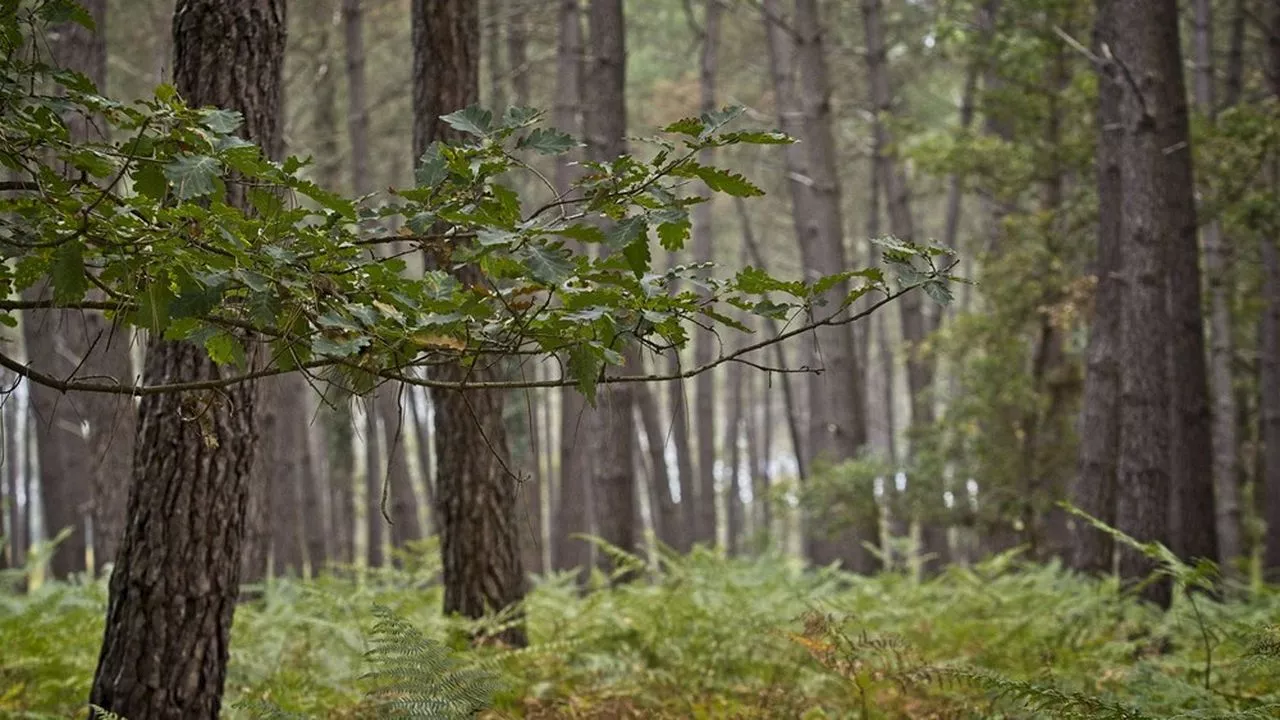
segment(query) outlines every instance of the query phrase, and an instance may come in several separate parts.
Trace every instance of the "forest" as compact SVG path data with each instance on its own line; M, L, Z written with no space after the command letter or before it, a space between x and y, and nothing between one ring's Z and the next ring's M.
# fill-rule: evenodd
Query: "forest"
M159 720L234 718L861 718L1280 718L1280 0L0 0L0 717Z

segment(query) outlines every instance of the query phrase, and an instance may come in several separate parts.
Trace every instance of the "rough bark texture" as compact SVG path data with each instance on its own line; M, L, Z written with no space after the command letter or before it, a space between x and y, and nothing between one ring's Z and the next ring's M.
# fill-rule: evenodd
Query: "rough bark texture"
M254 386L246 382L217 393L191 393L148 396L142 400L128 506L128 522L111 579L104 639L89 701L131 720L218 718L233 614L238 591L242 534L255 442ZM181 0L174 15L176 89L191 103L236 109L244 115L244 133L272 155L280 151L279 105L286 30L284 0ZM220 372L202 348L186 343L157 341L148 346L143 377L148 385L217 377Z
M696 439L697 463L695 541L708 545L717 544L717 507L715 487L715 407L715 372L704 372L694 379L694 435ZM718 0L706 0L699 66L700 110L705 113L716 109L715 89L721 8ZM692 237L694 259L698 262L710 262L714 259L713 246L712 203L708 202L694 206ZM711 331L694 331L694 364L701 367L712 360L718 340ZM699 162L708 166L714 162L714 153L708 149L699 153Z
M743 405L743 365L734 362L727 370L728 400L726 409L722 456L727 477L725 502L726 512L726 551L732 556L740 552L743 535L745 514L740 492L742 479L740 434L742 427Z
M322 413L328 460L329 522L332 545L331 550L332 558L336 563L349 564L355 562L355 508L354 491L355 475L354 430L350 399L344 392L336 392L337 397L330 397L331 407Z
M633 409L636 390L630 382L600 385L595 409L587 411L591 421L592 482L592 502L598 536L604 541L626 552L635 552L639 546L635 525L636 478L633 461L636 430ZM592 89L594 101L584 114L584 126L589 158L599 162L607 162L626 152L625 64L626 60L625 31L622 0L592 0L588 14L589 34L586 86ZM631 347L623 352L627 362L621 372L630 372L641 362L638 353ZM598 553L597 564L606 569L613 566L608 554Z
M560 391L561 404L559 457L560 475L559 489L555 496L551 545L553 568L562 571L577 568L582 572L581 579L585 582L587 569L591 562L591 546L575 536L591 532L589 475L590 459L585 451L586 429L584 421L585 400L575 388L565 388ZM558 129L577 135L581 128L580 110L583 46L582 18L578 0L562 0L559 4L559 22L557 56L557 75L553 122ZM576 171L568 154L556 157L555 182L558 193L567 193Z
M364 476L366 533L365 562L368 567L380 567L385 564L386 520L382 507L382 496L385 477L384 452L381 446L383 437L374 399L363 400L365 468Z
M301 495L298 453L295 422L302 420L296 412L299 398L292 397L299 389L294 381L302 383L302 390L306 390L305 382L300 376L296 378L279 377L267 379L259 383L257 406L259 414L257 425L259 440L256 455L254 483L259 483L267 489L267 531L264 538L269 540L273 574L300 577L303 573Z
M838 157L832 128L828 73L817 0L797 0L795 22L801 105L803 113L803 145L807 150L810 191L812 198L811 211L799 219L803 231L800 238L807 276L839 272L848 267L843 241L839 178L836 168ZM866 443L862 373L857 363L853 333L849 327L826 327L815 332L816 348L815 366L826 368L823 374L809 377L810 414L808 450L811 468L815 462L836 463L856 457ZM879 561L863 545L878 541L877 513L867 512L865 517L854 520L854 526L835 537L811 535L807 542L809 559L822 564L838 561L846 570L867 573L875 571ZM849 290L848 283L839 283L828 295L828 307L838 307ZM874 502L869 494L866 503Z
M438 476L436 500L440 522L446 613L458 613L472 618L512 606L525 596L525 578L521 563L516 507L517 478L510 472L501 392L447 391L433 395ZM479 91L479 8L470 0L416 0L413 4L414 155L419 158L432 141L460 141L460 135L438 120L440 116L476 103ZM466 377L482 382L496 378L496 371L482 360L471 370L454 363L432 369L435 379L459 381ZM508 644L525 645L524 626L516 624L501 635ZM463 281L476 282L474 268L455 269Z
M16 395L10 395L0 407L3 425L3 461L2 472L5 484L5 506L6 516L5 535L9 567L20 568L25 566L29 530L28 526L29 498L26 503L18 503L25 472L25 453L21 440L26 437L25 413ZM11 387L17 377L6 370L0 377L5 387Z
M345 43L345 66L347 89L347 121L350 151L351 192L357 196L369 192L368 158L369 154L367 91L363 34L363 13L361 0L342 0L341 12Z
M692 548L697 509L697 500L694 489L695 478L694 459L688 415L689 398L688 383L684 381L673 381L668 384L667 407L671 417L670 441L674 446L676 459L677 481L680 492L679 512L683 526L677 547L682 552L687 552ZM674 373L680 370L679 352L673 351L668 354L668 371ZM672 253L672 265L676 262Z
M1080 426L1080 444L1077 474L1070 488L1070 498L1079 509L1113 526L1115 522L1116 477L1120 436L1120 369L1119 362L1123 288L1122 271L1122 223L1120 154L1123 141L1120 110L1123 96L1114 65L1101 66L1096 121L1100 133L1096 153L1096 179L1099 197L1095 296L1086 352L1086 369ZM1072 566L1077 570L1100 575L1112 572L1114 561L1114 540L1108 535L1076 520ZM1094 47L1112 46L1111 0L1099 0L1094 32Z
M1183 224L1184 212L1193 205L1188 175L1181 172L1190 150L1186 143L1186 110L1178 38L1176 3L1171 0L1144 0L1140 2L1116 2L1111 11L1116 62L1120 66L1115 79L1123 89L1121 169L1125 282L1121 331L1121 435L1118 478L1117 528L1141 540L1168 542L1173 395L1168 348L1175 338L1169 322L1169 259L1180 247ZM1143 580L1154 568L1153 563L1133 550L1120 549L1120 575L1127 583ZM1169 605L1171 589L1167 581L1147 584L1142 596L1162 606Z
M1221 225L1215 217L1203 230L1207 274L1209 282L1211 347L1209 366L1212 407L1213 479L1215 491L1216 528L1220 561L1226 573L1235 574L1235 564L1244 554L1242 537L1235 393L1232 367L1234 356L1231 286L1232 268L1229 246L1223 236ZM1213 48L1214 26L1211 0L1195 0L1195 71L1194 94L1197 108L1211 120L1216 112Z
M1259 431L1262 448L1262 474L1258 480L1264 496L1263 518L1267 526L1263 559L1264 575L1273 581L1280 581L1280 250L1277 246L1278 237L1263 237L1262 247L1265 305L1260 325L1260 398L1259 403L1260 425ZM1280 5L1272 9L1267 50L1270 84L1273 95L1280 99ZM1271 182L1280 184L1280 177L1273 177Z

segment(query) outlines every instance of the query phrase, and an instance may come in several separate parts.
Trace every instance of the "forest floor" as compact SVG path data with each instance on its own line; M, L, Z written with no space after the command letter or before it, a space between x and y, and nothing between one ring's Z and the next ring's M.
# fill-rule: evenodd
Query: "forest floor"
M276 580L239 609L235 620L224 717L249 717L244 701L265 701L304 717L372 717L365 678L375 606L385 607L426 635L457 649L456 660L496 674L502 688L484 717L575 718L783 718L1280 717L1280 589L1267 587L1224 601L1182 595L1167 614L1123 596L1114 583L1082 579L1054 566L1025 565L1008 555L971 568L955 567L925 583L896 572L865 579L827 571L806 571L794 560L775 557L729 560L708 551L666 560L643 581L580 595L567 575L537 581L526 608L531 647L517 652L490 646L468 651L466 637L478 627L442 618L434 548L428 544L401 569L328 575L310 581ZM0 717L73 717L82 709L96 661L107 594L106 583L47 583L29 594L0 593Z

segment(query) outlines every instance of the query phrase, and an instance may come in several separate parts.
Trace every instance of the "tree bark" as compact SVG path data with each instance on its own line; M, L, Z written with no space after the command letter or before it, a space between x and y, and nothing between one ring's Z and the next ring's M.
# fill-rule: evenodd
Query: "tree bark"
M1124 140L1120 114L1123 96L1114 65L1101 66L1096 121L1099 137L1096 150L1096 178L1099 202L1095 268L1096 286L1086 351L1086 367L1081 417L1078 470L1070 489L1071 500L1078 508L1109 525L1116 524L1116 481L1120 436L1120 364L1123 287L1123 217L1120 155ZM1109 574L1113 570L1115 546L1112 537L1078 520L1073 524L1075 548L1071 563L1076 570L1097 575ZM1099 0L1093 42L1095 49L1113 46L1113 0Z
M113 546L123 519L109 514L120 510L125 478L118 474L118 458L109 457L113 452L129 451L128 441L115 451L100 437L112 431L116 405L92 399L84 393L64 393L32 383L30 393L40 470L43 528L50 539L66 528L71 534L55 548L49 562L49 573L58 580L86 570L86 521L93 512L96 495L101 493L103 516ZM101 373L127 343L123 331L117 336L100 316L92 321L88 312L47 309L27 311L22 321L28 364L63 378L76 373ZM93 0L82 4L98 26L95 32L71 22L51 26L47 38L52 64L85 74L101 91L105 91L107 61L105 28L106 0ZM91 118L71 113L63 119L72 138L87 140L97 134ZM38 283L24 292L25 299L36 300L49 297L44 283ZM82 428L87 422L93 440L87 439ZM105 452L101 457L95 452L100 444ZM95 551L95 565L104 563ZM102 469L111 472L110 476L95 471Z
M694 379L694 434L697 450L696 482L697 505L694 541L713 546L717 541L717 508L715 484L715 407L715 372L704 372ZM715 88L720 27L721 8L719 0L706 0L704 22L701 31L701 49L699 65L700 108L704 114L716 110ZM697 262L711 262L714 258L713 247L712 202L705 202L693 207L693 255ZM694 364L704 366L713 359L717 337L710 331L694 331ZM708 166L714 162L714 152L708 149L700 152L698 161Z
M354 496L355 480L354 432L350 397L343 391L330 392L329 405L323 413L328 462L330 530L332 535L332 558L336 563L350 564L355 562L355 500Z
M552 530L552 565L557 571L579 569L580 581L585 583L591 560L591 546L576 536L591 533L590 494L590 459L586 451L585 401L575 388L563 388L560 392L561 403L559 460L560 466L560 483L554 507ZM580 111L583 52L582 18L578 0L560 0L554 123L561 130L575 135L581 128ZM567 193L577 171L569 154L556 157L555 182L557 194Z
M383 450L386 474L380 479L388 488L389 512L392 521L388 532L392 549L402 549L410 542L421 539L422 533L418 507L418 501L409 472L406 437L405 415L401 406L404 389L398 384L394 385L388 384L377 393L374 402L380 420L381 434L380 446Z
M1185 222L1193 209L1186 110L1176 3L1172 0L1144 0L1140 2L1116 2L1112 10L1116 78L1123 91L1121 169L1125 279L1121 333L1121 436L1118 483L1117 528L1140 540L1168 542L1174 408L1182 418L1181 388L1171 387L1171 381L1188 381L1185 377L1170 378L1169 348L1183 329L1170 330L1169 280L1183 275L1171 272L1174 256L1185 252L1186 233L1194 233L1194 222ZM1121 548L1120 573L1124 582L1139 582L1155 569L1152 562L1135 551ZM1171 588L1167 580L1146 584L1142 597L1167 608L1171 600Z
M244 515L255 449L254 385L246 382L217 393L189 393L145 396L141 404L127 525L111 580L104 639L90 698L91 703L133 720L218 718L226 672L231 625L238 591ZM181 0L174 15L176 89L193 105L217 105L242 112L245 135L272 156L280 151L279 105L286 30L284 0ZM148 384L215 378L221 374L202 348L183 342L155 341L147 349L144 377Z
M1271 581L1280 581L1280 250L1277 246L1277 238L1264 236L1262 243L1264 309L1259 328L1260 383L1259 412L1259 431L1262 450L1262 473L1257 481L1264 495L1263 517L1267 530L1263 543L1263 575ZM1273 7L1267 44L1268 72L1272 94L1280 99L1280 7ZM1272 176L1273 187L1280 182L1280 172Z
M445 592L444 611L474 618L515 605L525 597L525 576L521 563L516 502L516 480L509 467L502 392L468 391L444 391L433 396L438 470L436 500L439 515ZM420 157L432 141L460 141L462 136L438 119L443 115L476 103L479 93L479 18L477 5L470 0L414 0L413 8L414 157ZM496 379L498 372L481 359L474 368L465 368L459 363L444 364L432 370L433 378L455 382L467 378L477 381ZM506 629L499 637L509 645L522 646L527 642L522 623ZM464 281L478 281L478 270L468 267L453 270Z
M795 25L803 123L802 148L806 146L812 211L798 218L803 260L809 277L842 271L848 267L844 247L836 148L831 125L830 89L817 0L797 0ZM866 443L865 406L862 371L858 366L852 329L836 325L815 331L816 349L815 366L825 368L825 373L809 377L810 414L808 450L811 471L815 463L836 463L856 457ZM807 541L809 558L822 565L837 560L846 570L865 573L874 572L879 562L863 545L878 541L877 512L867 512L865 517L852 519L853 526L833 538L810 534ZM829 307L838 307L849 291L849 283L839 283L826 296ZM866 502L874 502L868 492ZM776 27L771 34L781 33Z
M741 453L740 434L742 429L743 411L743 365L734 362L727 370L728 400L724 415L726 419L722 451L728 480L726 491L726 535L725 550L731 557L740 554L744 527L744 509L741 497Z
M383 434L380 428L375 398L367 398L363 401L365 469L364 475L366 532L365 562L367 567L374 568L385 565L386 519L382 507L384 484L386 478L384 464L385 453L382 447Z
M633 412L636 390L629 382L600 385L595 409L589 410L593 463L591 489L596 528L600 539L626 552L634 552L639 548L633 523L636 482L633 460L636 431ZM607 163L626 152L625 64L626 60L625 30L622 0L592 0L588 14L589 33L586 86L592 88L595 101L584 113L584 125L589 159ZM640 357L632 344L624 352L626 372L640 364ZM606 570L613 563L605 553L598 553L597 564Z
M681 548L683 540L683 527L677 505L671 491L665 452L670 435L665 430L655 396L651 393L642 393L637 398L637 406L645 436L650 467L651 497L651 508L655 535L658 541L671 548Z
M1212 411L1213 479L1215 490L1216 527L1219 550L1218 559L1227 575L1236 575L1235 563L1244 555L1241 524L1238 443L1236 428L1237 414L1232 366L1234 358L1231 282L1233 272L1229 246L1222 234L1221 226L1216 217L1203 228L1203 236L1211 306L1210 319L1210 383L1213 401ZM1211 0L1195 0L1195 70L1194 93L1197 107L1212 121L1216 113L1213 49L1213 17Z
M6 535L9 568L25 568L29 528L28 521L30 498L26 497L24 502L19 502L25 474L25 445L28 429L25 422L26 414L17 394L11 394L0 407L4 433L3 443L4 461L2 470L5 483ZM0 378L5 387L12 387L17 376L5 371Z

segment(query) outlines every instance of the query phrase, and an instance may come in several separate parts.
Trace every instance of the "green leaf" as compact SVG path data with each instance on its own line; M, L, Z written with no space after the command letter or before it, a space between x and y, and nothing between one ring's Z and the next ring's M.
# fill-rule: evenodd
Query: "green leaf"
M679 120L665 127L663 132L687 135L693 137L698 137L702 132L705 126L699 118L687 117Z
M243 370L246 366L246 355L243 345L232 335L224 331L219 331L205 340L204 346L211 360L219 365L231 365Z
M140 194L158 202L162 202L168 189L168 182L161 166L151 162L142 162L132 174L134 189Z
M604 243L606 240L605 234L597 227L593 225L581 224L577 224L554 230L555 234L584 243Z
M597 387L601 370L604 365L602 354L592 347L585 345L576 345L569 350L566 367L571 378L575 380L575 386L585 397L590 405L595 406Z
M630 268L637 278L642 277L649 270L651 263L651 256L648 238L642 234L623 248L623 254Z
M683 248L690 235L691 223L686 217L683 221L665 222L658 225L658 233L661 246L668 251L677 251Z
M571 277L575 268L569 257L567 251L557 245L544 246L531 244L522 248L516 253L516 257L522 262L534 279L550 287L559 286Z
M953 300L953 294L949 287L944 283L940 281L933 280L923 283L923 290L937 303L944 306L949 305Z
M452 127L462 132L479 137L486 137L492 128L492 113L476 106L472 106L443 116L440 119Z
M175 196L181 201L212 194L215 189L214 179L218 176L220 169L219 163L215 158L204 155L181 155L164 167L164 175L173 184Z
M441 144L437 142L432 142L420 158L420 163L415 175L415 180L417 187L434 187L442 183L447 179L449 174L447 165L441 153Z
M343 358L350 357L358 353L361 349L369 344L369 338L362 336L358 336L351 338L332 338L320 335L313 339L311 347L313 352L317 355L334 358Z
M729 143L738 143L768 145L793 144L796 140L782 132L757 132L748 131L729 133L721 136L723 140Z
M78 302L83 298L88 286L83 258L83 244L77 240L64 243L55 250L51 271L53 299L56 304L63 305Z
M144 289L139 300L139 307L135 314L135 324L157 334L163 332L171 320L170 305L174 298L173 293L166 281L157 281L149 284Z
M741 116L745 111L744 106L731 106L718 110L710 111L702 114L701 119L704 126L703 135L708 135L715 132L729 123Z
M202 112L201 124L217 133L229 135L235 132L243 124L243 118L240 112L224 109L210 109Z
M261 217L273 217L283 210L283 202L279 191L270 188L250 187L247 194L251 204Z
M542 155L558 155L567 152L579 144L569 135L553 129L537 128L528 135L518 140L517 147L521 149L530 149Z
M501 126L504 128L514 129L526 126L539 118L543 113L536 108L523 106L511 106L506 109L501 120Z
M625 218L614 224L605 234L606 245L610 248L615 250L623 248L644 235L647 228L647 220L642 214Z
M687 170L688 174L702 180L712 191L725 193L737 197L746 197L761 196L765 194L763 190L746 179L743 175L719 168L692 163L681 170ZM676 174L685 175L684 171Z

